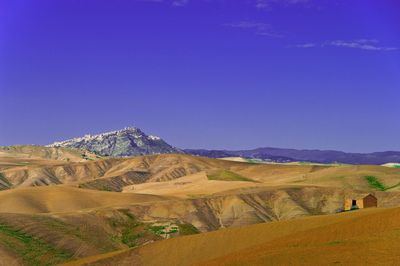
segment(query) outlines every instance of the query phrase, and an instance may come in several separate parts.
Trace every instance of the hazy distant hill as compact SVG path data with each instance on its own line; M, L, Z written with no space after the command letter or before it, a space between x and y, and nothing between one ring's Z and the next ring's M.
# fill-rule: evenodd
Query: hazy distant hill
M107 156L118 156L122 157L154 154L177 153L183 153L178 149L173 147L157 136L148 136L138 128L128 127L127 128L120 130L94 135L86 135L83 137L75 138L68 140L54 143L47 146L52 147L61 147L85 149L100 155Z
M339 151L327 150L300 150L292 149L270 148L256 148L258 149L233 151L225 150L218 150L188 149L184 151L190 154L214 158L227 157L240 157L261 159L266 160L270 160L276 162L283 162L300 161L322 163L332 163L355 164L371 164L378 165L393 162L400 162L400 152L390 151L385 152L363 153L348 153Z

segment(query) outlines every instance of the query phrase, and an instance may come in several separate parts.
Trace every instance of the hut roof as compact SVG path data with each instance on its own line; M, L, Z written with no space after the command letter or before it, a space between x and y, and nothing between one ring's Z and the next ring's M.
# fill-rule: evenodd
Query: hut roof
M350 194L346 194L345 197L347 199L362 199L370 195L376 198L372 193L348 193Z

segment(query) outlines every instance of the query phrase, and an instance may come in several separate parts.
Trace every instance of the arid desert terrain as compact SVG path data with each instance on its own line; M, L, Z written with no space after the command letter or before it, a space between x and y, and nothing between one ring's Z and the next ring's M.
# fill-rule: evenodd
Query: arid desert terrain
M120 158L102 157L83 150L35 146L14 146L0 148L0 265L148 265L299 265L322 264L363 265L368 264L395 265L400 261L400 251L394 247L400 245L400 169L391 166L315 164L310 163L268 164L241 161L236 158L223 160L182 154L167 154ZM378 208L342 212L345 198L372 193L378 199Z

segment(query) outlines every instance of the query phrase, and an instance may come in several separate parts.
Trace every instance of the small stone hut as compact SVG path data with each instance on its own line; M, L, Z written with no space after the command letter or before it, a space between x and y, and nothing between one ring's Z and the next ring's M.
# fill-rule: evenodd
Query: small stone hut
M353 195L345 198L344 205L344 209L345 211L357 209L369 208L373 207L377 207L378 203L377 199L374 195L370 194L363 194L359 195Z

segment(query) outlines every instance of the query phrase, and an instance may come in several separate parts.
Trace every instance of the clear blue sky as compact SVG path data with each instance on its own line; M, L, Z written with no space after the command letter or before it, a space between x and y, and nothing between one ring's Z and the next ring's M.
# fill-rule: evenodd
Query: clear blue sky
M99 133L131 125L142 128L146 133L160 136L173 145L183 148L215 148L238 149L265 146L295 148L335 149L362 152L400 149L400 4L398 0L189 0L117 0L57 0L41 1L0 0L0 145L25 144L45 144L89 133Z

